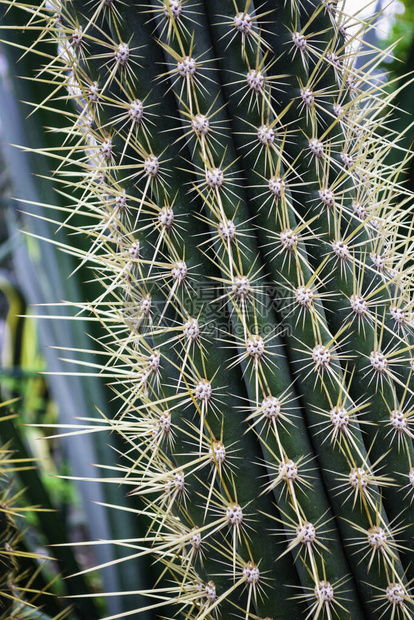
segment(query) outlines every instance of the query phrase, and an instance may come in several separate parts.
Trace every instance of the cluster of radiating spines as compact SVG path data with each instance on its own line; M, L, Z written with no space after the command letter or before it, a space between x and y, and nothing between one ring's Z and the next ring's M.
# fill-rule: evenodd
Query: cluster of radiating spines
M272 316L266 301L268 293L263 284L264 278L259 256L243 229L247 225L241 219L243 198L238 188L241 181L231 143L226 134L225 121L221 125L222 142L213 139L215 135L210 128L212 114L203 92L203 80L209 79L200 66L200 76L188 74L175 84L179 107L184 115L192 114L192 129L199 148L192 151L197 174L194 184L205 205L206 219L213 234L212 249L214 263L219 266L224 290L223 297L232 309L238 355L230 360L232 365L242 363L245 368L245 379L253 398L248 407L253 411L248 417L249 427L263 439L265 461L272 480L265 486L265 492L275 491L281 506L285 500L287 512L282 520L283 528L289 539L286 551L300 557L309 569L312 585L311 590L322 610L325 605L325 585L334 591L333 586L325 578L326 531L323 510L317 515L309 516L302 488L306 488L308 499L316 491L307 479L306 458L296 458L300 447L299 439L295 444L295 452L287 446L279 425L297 426L297 421L290 413L289 401L295 399L290 392L291 376L281 391L281 382L275 382L275 375L278 371L278 351L279 341L274 330L267 336L264 331L266 315ZM265 122L258 126L253 125L246 116L246 133L252 137L248 148L256 154L255 169L260 170L259 164L261 159L265 161L263 168L268 177L268 190L274 200L286 192L282 178L284 166L281 142L279 138L280 121L276 123L272 100L272 79L268 78L260 50L261 38L257 28L258 17L242 8L232 19L226 18L230 37L241 43L242 58L246 58L246 67L243 73L234 73L240 99L248 99L248 109L259 110ZM175 39L160 42L166 54L166 61L172 65L179 52L186 58L191 57L193 42L175 29ZM282 229L281 233L289 246L289 254L295 262L298 233L290 229ZM216 84L208 84L208 90L220 111L224 96ZM280 200L279 218L288 224L292 221L288 204ZM206 66L213 69L214 63L204 49L198 51ZM252 47L256 65L249 65L247 47ZM329 605L340 604L338 594L329 599ZM228 344L235 340L225 333L222 338Z
M277 69L279 58L264 36L271 27L273 13L240 5L232 14L215 16L218 24L225 27L229 54L237 53L244 67L233 71L234 96L244 112L246 147L235 152L215 71L216 57L200 51L193 29L201 20L197 7L172 0L142 8L152 14L167 67L156 70L167 91L172 86L178 99L177 131L165 137L188 147L194 174L188 174L188 212L200 197L204 205L202 236L196 240L218 274L210 279L215 301L229 309L233 327L220 333L217 345L228 351L229 373L241 364L250 399L240 435L247 429L259 437L268 478L262 493L274 493L282 512L276 519L288 541L281 552L272 553L272 559L294 552L307 569L301 576L305 600L312 616L342 612L350 604L341 593L346 573L339 581L330 576L331 518L324 510L309 515L320 475L313 468L294 382L315 387L308 408L315 413L314 438L326 451L340 454L344 468L333 473L337 489L345 499L343 514L350 526L349 559L381 567L376 596L395 613L409 617L411 600L401 567L399 536L405 521L390 523L381 507L381 490L402 483L406 506L411 505L414 476L412 467L411 380L411 366L411 308L406 292L404 246L396 222L394 175L383 162L390 146L380 135L381 104L369 78L353 69L333 2L317 5L315 16L329 15L334 25L329 45L323 44L311 24L298 26L298 8L292 3L291 40L282 53L284 58L300 57L307 77L290 105L298 107L298 119L306 118L306 147L300 155L316 173L312 193L296 171L298 161L290 156L290 145L298 139L296 124L284 122L289 110L278 107L278 90L283 91L285 75ZM71 124L64 136L66 151L56 151L62 191L77 193L76 209L91 215L91 249L78 257L90 262L105 292L87 307L108 330L100 344L108 357L96 370L112 375L114 389L123 402L118 419L110 423L129 444L129 467L117 477L145 497L152 522L151 550L178 576L178 586L169 590L170 598L199 620L212 614L240 587L247 589L245 618L252 617L253 601L266 580L259 570L262 558L249 554L249 526L254 529L256 516L237 502L237 445L227 446L212 428L229 425L228 413L222 410L220 372L206 374L206 353L211 340L203 335L205 311L189 313L187 299L197 295L197 260L186 261L189 222L176 214L176 188L173 166L189 168L189 162L169 162L167 153L152 150L160 102L151 100L151 86L138 84L135 70L146 51L135 48L121 36L123 7L115 2L98 2L90 20L80 25L70 4L47 2L46 20L40 9L34 11L30 22L43 30L39 38L53 37L58 50L42 73L52 72L74 104L69 113ZM271 277L287 293L281 313L294 331L285 335L289 348L297 353L294 375L284 360L277 331L265 333L269 294L264 288L270 263L278 265ZM399 471L386 469L387 460L369 458L359 424L367 437L382 433L402 463ZM387 417L370 419L371 399L355 397L352 387L361 379L390 396ZM200 578L209 555L220 557L232 579L227 589L217 590L211 579ZM255 209L270 216L259 232L243 213L245 176L249 191L257 187ZM324 310L347 285L336 307L345 314L342 324L333 328ZM174 421L194 406L199 420L176 429ZM246 156L254 154L255 178L234 160ZM374 349L360 352L354 341L373 333ZM195 475L201 488L189 498L185 481ZM204 520L195 523L191 515L194 502L200 504ZM321 263L314 266L314 245L323 248ZM265 265L254 247L260 237ZM331 85L320 87L330 69ZM350 372L356 356L364 362Z
M288 226L292 221L291 211L295 212L283 172L291 172L292 184L301 187L300 181L290 169L288 157L284 152L284 143L289 141L289 128L283 125L283 113L277 113L272 102L271 76L259 70L265 65L259 53L253 55L258 61L254 71L248 61L247 42L253 49L263 43L258 32L253 30L255 17L246 12L234 21L232 35L240 38L246 72L237 76L245 95L250 94L249 109L256 106L265 122L258 126L250 123L248 114L244 119L250 127L250 149L258 151L254 167L259 171L262 157L279 230L269 230L269 244L278 235L278 251L289 264L289 276L296 269L295 287L287 280L291 293L291 311L300 321L308 314L311 318L312 331L310 335L302 334L302 375L313 375L326 391L330 408L317 410L323 421L317 424L318 431L343 453L349 468L346 474L337 472L341 488L355 500L360 500L365 526L356 528L359 547L367 551L365 558L370 568L374 555L382 560L385 567L386 593L395 583L406 592L398 557L394 550L398 548L395 537L403 528L391 527L380 508L378 488L393 483L392 478L377 473L380 461L370 463L360 435L358 416L369 408L369 402L356 402L349 389L351 380L345 371L357 351L348 351L343 333L354 320L363 331L367 322L376 335L375 347L367 356L363 376L380 388L385 380L391 385L395 396L395 383L403 388L403 400L410 401L411 389L391 368L394 359L396 365L409 361L410 342L401 337L401 319L405 324L406 336L410 329L410 311L401 313L395 303L388 309L394 320L400 320L399 327L387 325L383 317L389 291L396 288L398 276L390 263L384 263L382 247L385 240L379 219L368 215L359 206L369 202L377 206L384 202L381 166L376 161L375 178L370 168L370 157L374 148L380 162L389 148L389 143L378 144L375 110L363 113L367 95L354 87L355 72L349 67L350 80L345 93L335 87L328 98L340 129L340 135L331 140L332 126L315 113L315 96L309 88L301 90L302 103L310 117L312 133L308 135L309 158L313 158L320 183L317 195L331 238L325 239L312 232L318 230L318 220L298 221L294 230ZM306 562L314 571L315 588L321 580L315 559L316 541L316 529L308 520L297 498L294 483L298 474L297 464L289 459L280 440L277 421L282 419L283 404L277 397L267 394L271 360L265 365L266 341L259 333L252 333L250 311L256 317L261 314L255 303L254 284L248 274L241 272L240 247L237 243L237 229L224 208L226 168L216 166L221 157L216 145L209 147L206 117L203 112L195 78L186 76L187 85L177 93L184 109L197 110L197 119L203 118L203 131L197 133L204 167L199 170L199 193L204 192L204 202L211 214L210 226L219 226L222 232L222 247L214 255L232 286L229 299L242 323L243 336L238 343L245 361L254 371L256 402L250 420L270 419L280 453L271 455L279 461L277 478L269 485L269 489L286 480L291 504L296 512L295 535L291 547L303 544L302 533L312 530L315 534L312 540L306 535ZM323 312L323 297L317 289L323 287L322 268L337 268L342 279L353 282L346 319L336 334L330 334ZM411 472L411 430L404 432L401 426L410 414L409 406L406 412L392 408L387 419L399 447L403 443ZM304 240L299 227L307 233L311 252L313 238L326 248L325 263L313 272L302 245ZM344 79L339 57L325 49L317 51L317 45L313 52L320 58L311 80L316 86L324 61L334 65L340 80ZM397 339L389 359L381 347L384 330L397 331ZM292 43L303 53L308 51L308 43L296 33L292 33ZM176 33L178 49L186 49L180 33ZM266 443L269 429L260 425L260 434ZM382 277L376 283L370 272L379 272ZM174 57L171 40L164 49ZM263 54L271 58L271 52L263 45ZM254 269L260 274L258 258ZM365 129L358 115L367 122ZM388 547L382 546L379 537Z
M226 475L232 468L232 449L211 433L205 417L216 410L219 397L213 390L214 377L206 377L203 368L196 367L194 349L201 351L202 328L197 317L190 316L182 304L182 290L191 286L191 277L180 242L180 227L174 213L174 200L169 199L161 161L152 153L150 135L139 124L144 117L142 100L133 99L129 116L125 115L128 135L123 145L122 157L130 149L144 158L141 166L126 165L126 179L140 183L141 192L126 193L117 182L123 164L115 163L114 140L101 131L106 106L114 105L110 86L115 80L124 97L132 95L115 72L101 88L94 82L87 91L87 47L95 42L88 38L88 27L82 29L82 44L67 31L68 17L62 7L61 19L53 18L53 31L59 43L59 60L63 59L62 75L81 121L73 131L75 139L83 139L77 150L70 145L59 169L66 184L64 165L72 163L72 153L85 152L85 158L81 163L81 177L72 186L82 194L78 210L88 209L97 219L87 231L93 241L92 250L79 257L90 261L105 290L101 297L89 306L108 326L108 339L101 342L108 355L108 361L98 367L115 378L115 389L125 401L114 426L131 444L129 469L125 473L126 484L134 484L133 494L143 494L148 502L148 512L154 519L151 551L167 562L184 583L178 588L169 590L171 598L188 609L189 600L197 611L199 618L207 616L227 594L222 591L218 597L213 581L202 583L187 559L194 561L209 544L209 537L223 530L232 540L230 549L222 544L216 551L229 566L234 581L228 593L241 585L248 591L248 614L252 600L256 598L260 571L254 561L241 559L237 552L238 540L244 537L246 516ZM179 468L167 455L174 445L172 417L194 403L201 416L200 428L187 427L183 442L194 456ZM176 516L181 512L184 523L189 521L186 505L186 478L204 468L208 470L201 498L192 498L192 502L204 501L203 511L210 516L208 524L177 528ZM161 389L163 346L167 360L177 350L179 377L172 396L164 398ZM160 317L175 309L177 319L167 328L163 327ZM144 253L146 238L152 231L152 254L148 259ZM125 135L111 119L106 128L123 139ZM175 566L177 550L182 551L183 566ZM156 349L153 342L163 338L166 342ZM155 310L153 300L153 282L157 290ZM138 174L128 172L138 168Z

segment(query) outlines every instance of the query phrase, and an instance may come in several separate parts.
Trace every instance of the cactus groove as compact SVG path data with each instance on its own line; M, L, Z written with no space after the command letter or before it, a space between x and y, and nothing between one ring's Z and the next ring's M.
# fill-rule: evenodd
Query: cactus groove
M147 612L161 618L166 607L185 620L240 618L258 620L314 618L413 618L414 551L413 338L410 197L398 181L409 154L402 151L399 165L389 165L388 155L400 138L392 131L392 96L375 74L383 52L370 53L360 70L354 64L360 42L373 24L345 14L343 6L332 0L241 2L237 0L111 0L0 1L4 8L25 14L23 52L38 53L39 71L33 78L47 90L41 103L27 102L67 121L46 129L62 135L60 147L30 150L54 162L50 179L64 201L46 206L52 220L61 217L73 243L59 246L90 267L91 278L102 287L98 298L71 301L74 310L100 323L105 334L92 345L97 363L86 371L106 377L120 406L115 420L103 417L100 432L118 432L126 447L121 459L114 458L112 482L144 500L148 531L145 537L110 542L131 549L124 562L152 556L162 577L152 590L134 593L137 606L121 617ZM76 245L77 235L86 235L90 243L87 252ZM72 215L81 213L88 223L79 229Z

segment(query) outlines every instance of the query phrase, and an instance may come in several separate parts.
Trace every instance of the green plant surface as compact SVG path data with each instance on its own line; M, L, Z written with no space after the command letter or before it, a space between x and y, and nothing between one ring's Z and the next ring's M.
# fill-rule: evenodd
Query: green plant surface
M118 412L112 418L109 406L99 405L100 420L90 413L60 427L73 443L92 432L114 446L112 463L102 462L85 479L106 481L143 503L131 507L120 501L105 504L113 521L128 510L148 531L89 543L124 550L125 555L95 567L104 570L151 558L163 573L149 588L118 586L105 593L109 600L129 597L129 608L108 618L148 615L193 620L239 618L261 620L296 618L413 618L414 563L413 330L411 252L411 195L398 181L410 157L392 124L393 96L375 76L386 50L357 51L375 24L347 14L332 0L239 2L231 0L122 2L118 0L26 2L1 1L23 15L23 26L9 20L2 35L14 50L39 57L37 71L23 78L46 89L42 100L27 99L30 111L59 121L42 129L54 135L54 144L14 143L35 162L47 156L55 169L42 175L65 201L42 202L42 212L33 214L49 230L27 233L77 260L91 289L80 298L65 299L80 320L97 324L101 332L88 343L61 351L62 364L78 365L74 374L86 381L102 377L112 389ZM49 234L55 225L67 233L63 239ZM22 44L15 32L25 32Z

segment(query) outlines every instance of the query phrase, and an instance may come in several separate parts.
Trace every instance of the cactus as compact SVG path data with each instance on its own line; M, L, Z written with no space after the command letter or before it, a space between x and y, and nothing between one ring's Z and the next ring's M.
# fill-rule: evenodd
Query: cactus
M358 46L373 24L345 14L343 6L331 0L267 0L256 5L227 0L143 0L139 3L117 0L22 2L1 0L10 15L25 14L24 26L5 26L3 37L7 44L7 27L33 32L33 41L22 52L39 54L39 73L28 78L50 86L45 100L28 104L50 114L50 130L59 136L59 145L46 149L27 146L38 157L47 155L53 163L52 181L64 205L45 205L53 222L61 209L71 244L48 239L89 267L98 297L68 302L77 314L101 325L103 335L91 344L96 361L84 374L105 376L120 407L115 419L79 420L68 433L116 433L124 442L124 453L115 456L110 481L143 501L135 515L149 524L145 537L94 542L128 548L130 554L114 562L132 562L150 555L159 567L159 579L150 590L134 590L135 607L120 616L173 614L186 619L414 618L411 584L414 577L413 323L411 293L411 197L398 182L409 155L401 148L398 164L389 164L389 154L400 147L392 127L393 95L375 75L383 53L370 49L355 68ZM88 238L88 249L76 243L80 233ZM76 225L78 213L89 219L87 226Z

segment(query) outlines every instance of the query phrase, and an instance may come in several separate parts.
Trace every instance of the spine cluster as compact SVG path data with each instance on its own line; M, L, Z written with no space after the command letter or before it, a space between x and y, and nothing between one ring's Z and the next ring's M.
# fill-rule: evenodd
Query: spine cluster
M130 549L130 561L150 554L161 567L162 581L149 592L137 592L135 613L143 610L140 596L145 596L157 614L168 604L186 620L238 617L259 620L282 618L412 618L414 508L413 393L413 340L410 201L398 179L406 161L393 165L388 158L397 141L389 121L393 98L375 75L382 53L369 54L361 70L353 65L360 41L371 27L332 1L267 0L257 5L230 0L63 1L17 3L1 0L24 11L38 47L47 44L36 79L49 81L50 90L40 107L67 118L60 146L46 151L55 163L53 181L62 198L65 230L86 235L91 245L85 252L76 245L76 234L65 250L77 256L102 288L98 298L73 304L79 312L99 322L106 332L97 344L93 372L107 378L120 406L115 420L104 419L98 429L118 433L126 446L110 480L143 499L145 508L136 512L150 524L145 538L118 541ZM81 214L86 225L72 224Z

